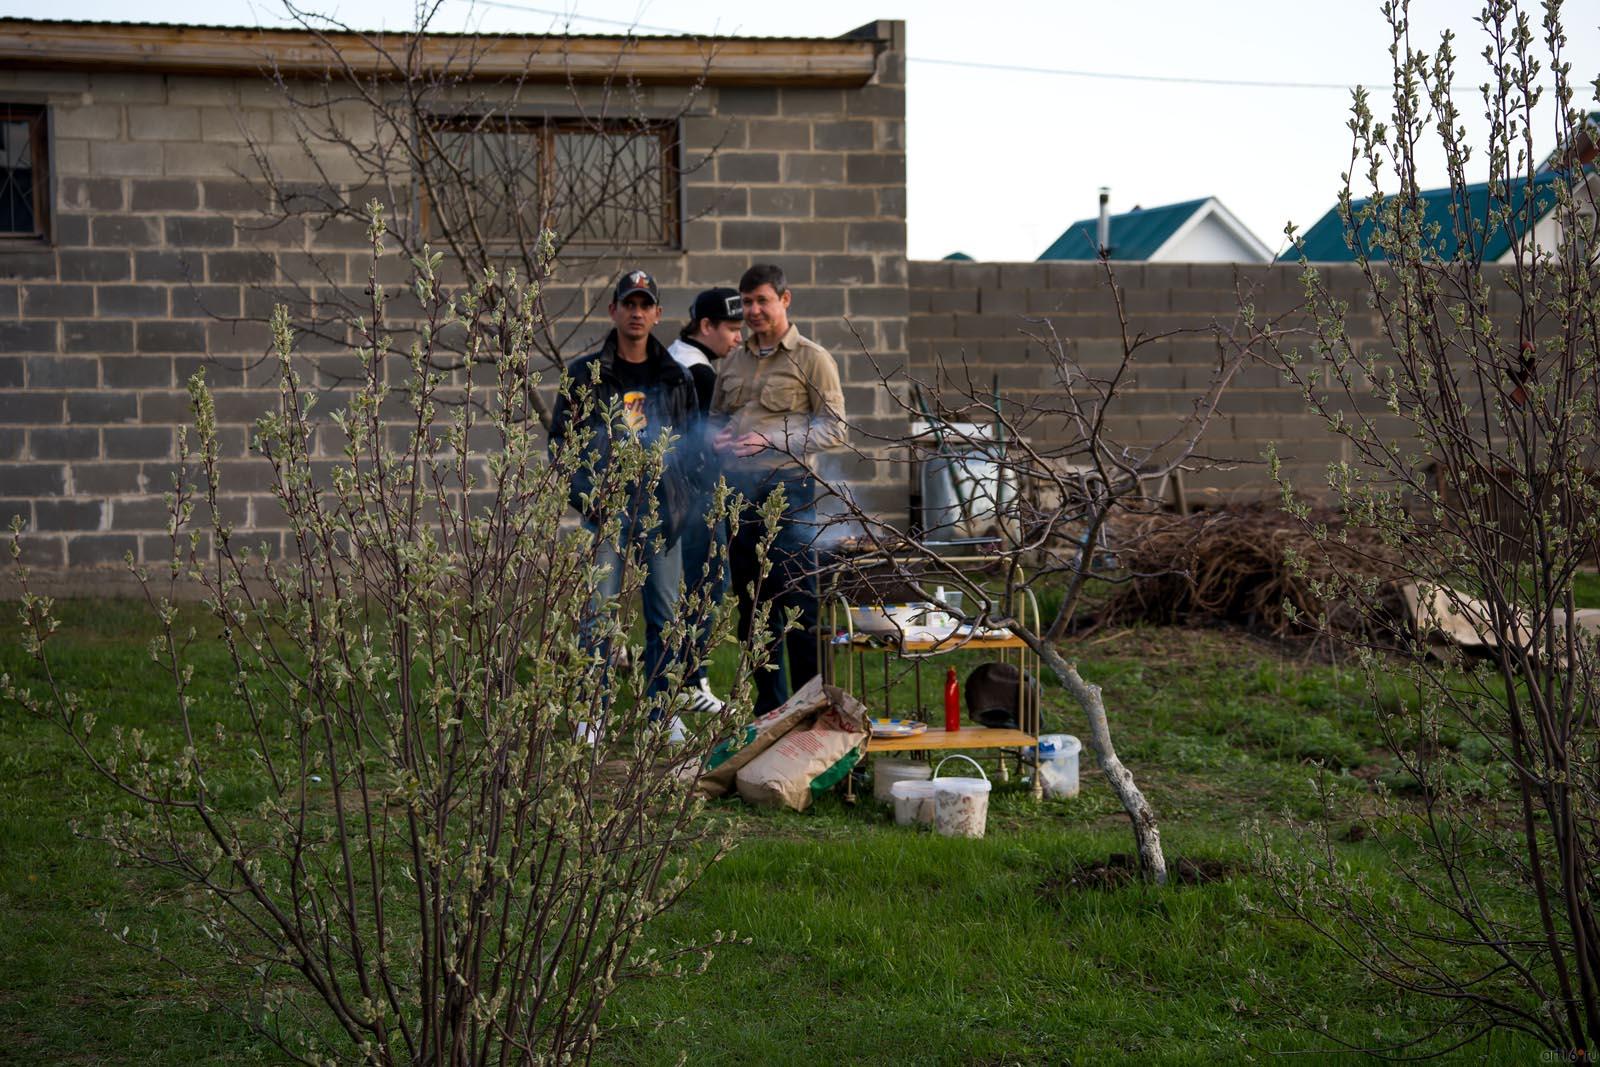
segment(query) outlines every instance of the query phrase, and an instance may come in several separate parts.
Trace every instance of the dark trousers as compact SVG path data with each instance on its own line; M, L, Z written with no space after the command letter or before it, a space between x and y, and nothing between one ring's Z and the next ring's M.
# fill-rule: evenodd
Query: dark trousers
M709 594L709 606L721 605L727 590L729 577L726 564L727 524L719 519L714 526L708 526L704 517L711 511L712 501L709 494L701 494L690 511L690 519L679 539L685 590L689 593L704 592ZM710 629L709 617L699 625L692 652L699 665L693 677L698 680L707 678L707 660L711 650L709 646Z
M777 471L771 474L729 476L729 481L748 501L728 550L732 582L738 598L740 637L746 647L765 646L769 654L768 669L757 672L755 712L758 716L781 705L797 689L819 673L816 641L818 602L815 554L812 543L816 533L815 481L809 476ZM785 511L767 555L771 565L765 579L759 579L757 550L766 529L758 510L780 486L785 493ZM769 606L767 625L761 635L752 634L754 607L752 588L759 600ZM792 608L798 615L798 625L779 641L777 636Z
M679 544L675 544L659 553L646 546L638 546L638 563L646 569L641 591L645 632L644 662L649 694L657 695L666 691L668 668L681 651L667 647L664 635L677 610L683 574ZM580 622L580 633L586 649L597 649L603 659L610 659L612 651L608 642L597 641L594 635L596 619L621 611L619 598L622 582L623 562L620 543L603 542L596 545L596 561L601 569L588 613ZM586 521L584 525L592 536L597 535L597 529Z

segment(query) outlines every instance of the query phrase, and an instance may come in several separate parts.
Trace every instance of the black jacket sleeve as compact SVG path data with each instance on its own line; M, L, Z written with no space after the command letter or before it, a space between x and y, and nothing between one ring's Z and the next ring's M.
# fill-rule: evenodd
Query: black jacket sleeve
M712 366L697 363L689 368L697 396L700 415L703 417L710 412L711 400L715 385L716 373Z
M715 383L715 371L709 366L696 365L685 370L690 380L682 391L685 410L680 430L684 472L692 484L703 492L713 487L720 472L710 445L712 431L708 416L711 392Z
M559 390L552 411L547 450L552 460L567 446L574 419L573 400L581 411L586 406L589 383L586 379L591 370L585 360L570 367L567 386ZM585 513L582 498L594 490L594 471L587 461L579 463L571 473L568 497L569 503L582 514Z

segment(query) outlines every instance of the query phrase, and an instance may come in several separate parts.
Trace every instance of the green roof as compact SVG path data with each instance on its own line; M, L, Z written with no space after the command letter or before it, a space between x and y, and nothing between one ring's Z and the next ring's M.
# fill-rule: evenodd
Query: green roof
M960 251L955 251L942 258L947 261L972 261L972 257L964 252Z
M1146 260L1180 229L1211 197L1145 209L1137 209L1110 217L1110 259L1122 261ZM1039 260L1091 261L1097 258L1096 238L1098 218L1089 218L1075 222L1039 256Z
M1530 184L1526 178L1511 183L1509 195L1503 190L1496 199L1497 206L1511 206L1512 216L1489 232L1485 232L1490 212L1489 183L1479 183L1462 187L1459 199L1449 187L1419 192L1418 202L1423 214L1425 236L1441 260L1455 260L1460 252L1457 230L1458 210L1452 214L1452 205L1464 199L1467 217L1459 221L1470 223L1473 243L1481 246L1481 262L1495 262L1510 248L1514 236L1549 211L1556 203L1555 185L1567 179L1562 172L1550 171L1539 174L1532 180L1534 201L1531 219L1527 209ZM1279 256L1280 261L1298 261L1302 254L1311 262L1350 262L1357 258L1346 240L1344 224L1336 205L1303 234L1303 247L1292 247ZM1370 248L1374 220L1363 222L1358 236L1360 245L1369 248L1369 257L1376 260L1387 258L1380 251ZM1366 199L1352 201L1352 213L1358 212L1370 202ZM1439 229L1436 237L1427 236L1436 223Z

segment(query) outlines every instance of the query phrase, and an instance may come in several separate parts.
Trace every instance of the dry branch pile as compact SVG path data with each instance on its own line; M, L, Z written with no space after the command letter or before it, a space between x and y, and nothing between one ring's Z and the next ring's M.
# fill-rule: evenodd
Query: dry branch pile
M1236 623L1279 638L1311 631L1324 613L1331 631L1353 633L1363 628L1360 613L1350 604L1324 599L1322 586L1336 572L1370 575L1386 582L1397 576L1393 566L1394 553L1370 531L1353 526L1341 532L1342 518L1331 510L1314 511L1313 518L1344 538L1317 539L1301 522L1281 511L1276 503L1262 502L1198 512L1182 518L1166 514L1130 517L1119 523L1114 540L1126 583L1096 614L1095 625L1124 624L1141 621L1165 624ZM1303 568L1292 565L1296 558L1305 562Z

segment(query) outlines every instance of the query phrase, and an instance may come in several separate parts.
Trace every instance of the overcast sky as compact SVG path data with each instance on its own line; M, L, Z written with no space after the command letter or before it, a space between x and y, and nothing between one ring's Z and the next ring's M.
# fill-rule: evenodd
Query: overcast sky
M875 17L908 21L908 181L910 254L934 259L958 248L981 260L1032 260L1072 221L1095 214L1098 187L1110 186L1114 212L1215 195L1275 251L1282 246L1285 222L1307 227L1332 205L1349 157L1349 86L1385 87L1389 82L1386 29L1376 0L1055 0L1046 3L1021 0L808 0L791 4L738 5L710 0L447 0L440 28L615 33L635 24L641 32L835 36ZM49 17L282 26L283 8L270 0L149 0L134 8L122 0L54 0ZM1416 0L1414 41L1433 43L1445 25L1456 30L1465 88L1482 81L1481 35L1472 22L1483 0ZM1600 72L1600 3L1569 3L1564 19L1574 80L1591 82ZM363 27L399 29L409 22L409 6L371 0L303 1ZM0 0L0 12L16 17L38 16L37 1ZM1460 103L1470 125L1482 125L1476 90L1467 88ZM1217 80L1276 83L1269 85L1207 85ZM1069 75L1062 70L1124 77Z

